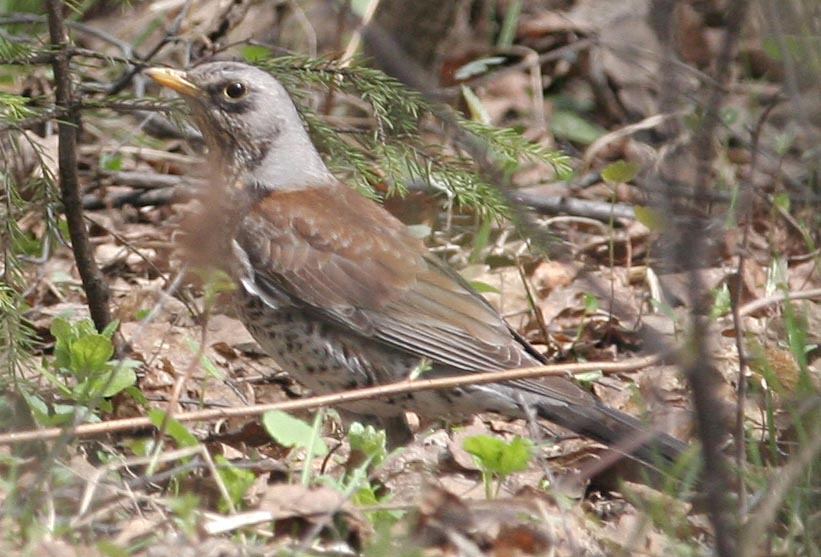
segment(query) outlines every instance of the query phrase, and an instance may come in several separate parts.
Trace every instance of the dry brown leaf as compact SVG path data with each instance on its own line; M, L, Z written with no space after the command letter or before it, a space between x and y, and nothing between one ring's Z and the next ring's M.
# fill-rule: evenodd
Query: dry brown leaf
M258 509L270 512L278 530L284 533L293 534L293 528L305 522L332 528L334 519L340 519L359 542L373 533L372 525L350 501L344 494L331 488L322 486L307 487L291 484L275 484L269 486L261 495Z
M469 437L478 436L492 436L492 434L481 420L475 418L472 423L466 427L457 429L452 435L448 442L448 448L453 459L463 470L472 471L477 471L481 469L477 464L475 458L463 448L464 441Z
M541 262L532 273L531 279L538 292L543 296L557 288L568 286L576 277L581 266L580 264L563 262L551 260Z

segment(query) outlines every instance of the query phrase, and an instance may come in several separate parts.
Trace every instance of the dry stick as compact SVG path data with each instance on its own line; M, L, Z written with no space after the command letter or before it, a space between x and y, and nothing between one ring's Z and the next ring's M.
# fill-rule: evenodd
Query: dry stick
M727 459L723 456L722 447L726 433L719 420L722 404L716 384L718 373L710 357L707 339L709 334L707 297L702 295L706 290L700 275L696 270L705 247L703 232L694 214L692 225L682 231L684 240L677 249L676 258L689 272L689 296L693 303L691 314L690 344L692 348L689 354L682 354L682 369L691 387L699 437L703 446L705 492L709 518L713 528L716 554L720 557L735 557L738 540L738 516L734 511L730 497L732 484ZM715 72L716 83L711 85L703 121L692 142L697 166L694 188L697 209L710 207L706 201L711 175L711 166L715 156L713 143L716 131L720 124L720 113L731 72L735 49L748 7L747 0L734 0L729 7L725 33Z
M756 312L768 306L773 305L786 300L808 300L821 299L821 288L797 292L780 293L750 302L741 307L739 311L740 316L745 316Z
M744 344L744 329L740 313L740 308L744 279L745 262L749 246L750 230L752 225L754 196L751 190L759 156L759 143L761 131L772 109L776 106L776 102L771 102L762 113L752 133L752 159L748 176L748 187L743 190L741 202L741 213L745 219L742 240L737 269L737 282L735 294L732 305L732 316L735 332L735 341L739 363L739 371L737 389L735 435L735 453L737 482L739 491L738 496L739 517L747 507L746 500L746 491L744 483L744 476L746 468L746 445L745 414L747 391L747 369L748 365L746 352Z
M495 383L531 378L572 375L598 370L604 373L621 373L641 369L662 361L664 355L657 354L644 357L628 359L620 362L594 362L559 364L480 373L433 379L404 380L390 384L295 400L236 408L211 409L178 414L173 417L179 422L210 421L231 418L256 416L272 410L292 411L339 405L357 401L423 391L440 390L480 384ZM153 425L147 417L138 417L81 425L71 428L50 428L0 434L0 446L34 441L51 440L66 435L82 437L147 428Z
M75 259L88 300L90 312L97 328L102 331L111 319L107 302L109 293L93 258L93 253L89 244L80 199L76 163L77 143L76 131L79 125L79 107L73 102L69 67L70 51L68 47L61 0L49 0L47 6L50 41L55 50L53 69L55 77L55 98L57 110L63 112L58 124L58 153L60 188ZM47 456L41 460L37 477L30 485L37 486L47 483L48 472L50 465L64 449L68 442L68 437L58 436L58 441ZM39 498L31 497L25 504L22 513L30 513ZM87 409L78 407L73 419L77 422Z
M79 111L73 99L68 50L68 40L64 26L63 3L59 0L49 0L47 4L50 41L57 49L53 65L55 80L56 107L65 111L65 117L58 122L59 145L58 150L60 189L74 256L87 298L90 314L98 331L102 331L112 320L108 304L110 296L109 290L93 257L93 251L89 243L79 191L76 156L77 148L77 130L79 126Z

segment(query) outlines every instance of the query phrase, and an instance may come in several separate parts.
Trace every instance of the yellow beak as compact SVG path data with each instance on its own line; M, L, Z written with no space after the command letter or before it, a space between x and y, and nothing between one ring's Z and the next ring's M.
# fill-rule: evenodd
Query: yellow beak
M185 72L167 68L151 68L146 70L146 74L159 84L167 87L183 95L193 97L198 95L203 91L197 86L188 80Z

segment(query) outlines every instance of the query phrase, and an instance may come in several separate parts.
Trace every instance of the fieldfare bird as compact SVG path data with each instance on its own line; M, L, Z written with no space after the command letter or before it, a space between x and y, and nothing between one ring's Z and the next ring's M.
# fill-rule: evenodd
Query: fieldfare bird
M379 204L356 193L333 176L316 150L288 93L276 79L261 69L237 62L209 62L185 72L155 67L147 72L155 81L181 94L190 106L193 119L202 133L216 171L213 180L218 191L193 240L193 250L202 249L212 261L215 257L236 282L235 301L242 321L264 350L299 382L318 394L394 382L409 377L422 363L429 365L425 378L540 365L546 360L504 321L498 312L456 272L428 253L422 242ZM556 424L610 446L638 438L646 441L631 454L648 463L677 458L687 445L665 434L650 434L639 420L608 406L564 376L538 379L417 393L350 404L345 410L394 421L408 409L425 418L463 419L477 413L492 412L515 418L525 418L527 409Z

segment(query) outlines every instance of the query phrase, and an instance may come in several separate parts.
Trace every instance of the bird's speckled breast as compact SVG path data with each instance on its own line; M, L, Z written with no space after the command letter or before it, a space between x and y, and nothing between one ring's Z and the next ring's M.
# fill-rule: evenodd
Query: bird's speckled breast
M408 377L421 362L418 357L388 348L378 342L341 331L328 322L310 319L304 309L288 306L276 309L266 304L256 295L240 287L235 295L235 304L241 320L264 351L272 356L282 368L301 384L317 394L325 394L395 382ZM509 387L501 385L483 385L450 390L428 391L365 400L344 405L344 409L358 414L389 418L399 416L406 411L412 411L427 419L436 418L458 419L479 412L496 412L511 415L521 414Z
M240 287L235 296L235 304L240 318L262 349L273 357L293 378L316 394L326 394L387 383L406 376L418 365L419 359L409 355L386 349L369 340L341 332L331 324L307 318L304 309L288 306L278 309L271 308L255 295ZM353 403L344 408L357 413L388 417L400 415L406 408L419 411L417 401L410 400L405 404L398 400L384 398Z

